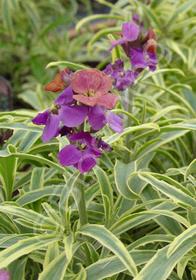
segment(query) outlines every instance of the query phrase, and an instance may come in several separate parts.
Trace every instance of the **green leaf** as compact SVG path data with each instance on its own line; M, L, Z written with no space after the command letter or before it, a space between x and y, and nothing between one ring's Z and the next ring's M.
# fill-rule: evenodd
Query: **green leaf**
M142 224L150 220L155 219L160 216L165 216L171 218L180 223L186 227L189 227L189 224L186 219L179 215L174 212L166 210L159 209L154 207L154 208L143 212L135 213L125 216L121 217L112 225L110 229L117 235L121 234L131 229L132 228Z
M140 272L134 279L135 280L166 280L171 273L176 264L180 261L183 256L194 247L195 247L195 235L192 235L195 230L195 225L193 230L193 227L192 227L184 232L174 239L174 240L171 244L166 246L162 249L159 249L155 255L152 258L143 268ZM168 257L168 251L170 247L171 249L178 239L181 241L183 240L183 241L173 253L173 254ZM185 238L185 237L188 231L190 235L188 239Z
M69 214L69 198L73 189L75 184L76 184L78 179L80 175L79 171L77 171L67 180L66 184L63 189L61 195L59 205L59 209L63 225L68 227L66 228L69 229L70 223L69 225L69 221L67 221L66 217L67 211Z
M81 29L81 27L87 24L88 22L89 24L89 21L101 19L114 19L124 21L124 17L115 15L105 14L95 14L97 15L93 15L86 17L85 17L77 23L76 27L75 27L77 31Z
M27 2L28 1L22 1L22 3L21 3L26 11L28 15L28 19L30 23L32 29L35 33L39 33L40 31L41 22L40 20L39 13L38 13L36 5L32 2L31 1Z
M146 123L148 124L144 124L136 126L125 128L123 132L121 133L114 133L113 135L109 136L103 137L103 140L107 142L109 144L111 144L117 141L123 136L136 131L141 131L146 129L150 129L159 130L159 126L157 124L153 123Z
M154 23L159 30L161 31L162 29L162 25L157 16L155 12L151 9L150 9L146 6L140 3L141 7L143 8L144 12L152 23L153 21Z
M116 186L120 194L127 199L134 200L139 198L139 197L129 186L128 181L130 174L134 172L136 169L135 162L131 162L127 164L124 163L120 161L116 161L116 163L114 169L114 174Z
M187 213L188 219L191 225L192 225L196 224L196 207L189 209L187 209Z
M51 262L59 256L59 247L58 242L55 242L49 245L48 246L45 256L43 265L43 269L45 269L49 264Z
M138 173L139 177L140 177L148 183L155 187L158 190L167 196L177 203L185 205L189 207L196 207L196 203L195 199L190 196L184 192L182 190L178 189L172 185L167 183L162 180L159 180L154 176L150 173L146 172L140 172Z
M179 247L180 247L190 239L192 240L195 236L196 239L196 226L195 224L191 226L181 234L175 238L171 244L169 246L167 253L168 258L172 256L177 250L178 252Z
M83 65L74 63L67 61L59 61L55 62L49 62L51 63L47 64L46 69L50 67L57 66L64 66L70 68L74 70L80 70L89 69L90 67Z
M44 268L43 272L40 274L38 280L58 280L62 280L64 279L64 275L68 265L69 264L64 251L61 254L48 264L48 266Z
M96 165L93 169L98 180L101 191L102 196L104 205L106 222L106 226L108 226L110 222L111 215L111 211L113 208L113 190L111 186L110 182L107 175L106 174L101 168Z
M19 153L14 153L10 155L6 155L8 159L13 157L34 162L38 162L44 165L48 165L48 166L52 167L58 171L58 172L63 173L65 172L65 170L60 164L54 163L54 162L47 159L43 157L34 155Z
M16 201L20 206L22 206L31 203L49 195L51 200L52 196L57 197L55 196L59 197L60 196L62 191L64 187L64 185L56 185L58 186L44 187L43 189L39 189L32 191L30 191L19 197Z
M103 258L105 259L100 259L95 263L91 265L86 268L87 274L87 280L97 280L106 279L114 275L118 275L121 272L126 271L126 268L124 264L120 261L118 257L114 256L113 257ZM145 263L154 255L155 251L149 250L135 250L131 252L130 253L131 257L133 258L137 266L141 265Z
M59 236L51 235L39 235L37 236L28 238L24 240L19 241L15 244L0 252L0 268L3 268L7 266L14 261L24 255L28 254L33 251L38 250L43 247L47 247L50 244L60 239L60 237Z
M15 206L8 205L0 205L0 212L7 214L13 215L17 217L19 217L25 220L29 221L35 225L35 227L38 226L40 226L40 228L47 228L53 230L56 228L53 222L47 217L34 211L27 209Z
M11 34L12 38L14 36L13 27L12 17L12 13L10 7L10 1L8 0L2 0L1 7L2 9L2 13L3 21L10 36Z
M11 200L12 196L13 189L16 172L17 162L17 158L12 158L8 157L2 158L4 157L0 157L0 175L5 193L5 200Z
M23 257L23 258L18 259L11 263L8 267L8 271L9 271L11 275L11 279L14 280L21 280L25 279L25 269L27 261L27 257ZM17 270L17 274L16 272Z
M169 18L167 24L166 22L166 27L168 28L172 27L173 22L178 18L178 16L183 14L184 13L185 13L195 5L195 2L191 0L190 0L188 1L187 1L173 9L173 12Z
M121 261L132 275L135 276L137 275L137 269L135 263L131 257L121 241L112 233L104 227L100 225L92 225L88 224L83 226L82 226L79 231L80 233L91 237L95 239L99 242L104 246L113 252Z
M196 159L194 159L189 165L186 170L184 176L184 180L186 181L188 177L191 173L195 173L196 171Z

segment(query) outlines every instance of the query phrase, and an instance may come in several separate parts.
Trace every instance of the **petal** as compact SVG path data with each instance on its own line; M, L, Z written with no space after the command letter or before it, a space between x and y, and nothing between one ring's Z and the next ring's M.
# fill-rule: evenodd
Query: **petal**
M79 162L74 165L82 174L89 171L95 166L97 162L96 160L91 154L83 152L82 155L82 156Z
M116 94L110 93L108 93L104 95L99 98L98 99L96 103L96 105L103 106L104 106L108 109L113 109L115 106L118 100L118 96Z
M88 106L95 106L97 100L97 96L95 95L91 97L89 97L82 95L73 95L73 98L78 101Z
M10 280L10 272L5 270L0 270L0 280Z
M60 105L67 105L72 103L73 101L73 92L71 88L71 86L70 86L66 88L56 99L54 103L56 103Z
M147 67L147 61L145 59L144 55L145 55L143 50L142 49L133 47L130 52L131 59L131 63L133 67L138 68L143 68Z
M112 87L112 81L110 77L108 76L103 72L99 71L100 73L101 78L101 82L96 92L97 97L98 95L100 96L105 94L108 93L109 89L110 91Z
M95 91L96 92L101 82L101 78L99 72L102 72L100 71L96 71L96 69L83 69L85 70L80 70L74 73L72 78L71 85L73 91L79 94L83 94L88 93L90 89Z
M94 106L89 109L88 117L89 121L89 123L93 129L98 131L99 130L103 128L107 122L106 120L105 111L105 107L103 106Z
M139 27L136 23L132 22L122 23L122 28L123 38L127 38L127 41L134 41L138 38L139 32L140 31Z
M59 112L60 119L65 126L70 127L74 127L80 125L85 119L87 115L88 111L87 107L76 105L72 105L74 106L62 106Z
M62 73L65 71L60 71L60 72L56 74L55 78L47 85L45 86L45 90L48 91L56 92L62 90L64 87L64 82L62 78Z
M107 48L107 51L111 51L112 49L118 45L121 45L127 42L127 38L121 38L115 41L108 41L112 44L108 50Z
M45 127L43 131L42 138L43 142L47 142L52 138L56 136L59 128L59 115L53 114L51 114Z
M91 145L92 141L95 138L88 132L80 131L80 132L72 134L70 137L70 141L78 141L80 143L87 143L85 144Z
M36 117L32 119L32 122L37 125L46 125L48 119L50 115L50 110L47 110L42 113L39 113Z
M107 120L109 125L112 130L118 133L124 132L122 131L124 130L122 126L123 123L121 118L114 113L109 111L107 111L108 117L107 115Z
M58 155L61 165L66 166L72 165L77 163L80 159L82 155L82 152L80 150L79 151L75 145L68 145L62 149L59 153Z

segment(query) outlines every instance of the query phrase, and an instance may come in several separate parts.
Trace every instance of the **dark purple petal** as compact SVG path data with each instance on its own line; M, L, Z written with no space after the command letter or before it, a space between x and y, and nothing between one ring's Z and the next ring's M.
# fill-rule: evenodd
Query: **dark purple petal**
M134 68L143 68L147 67L147 62L145 58L145 53L142 49L134 47L130 50L131 63Z
M158 63L157 60L157 55L149 52L147 52L147 64L149 67L150 71L155 71L157 63Z
M110 75L112 72L112 64L108 64L104 70L104 72L106 75Z
M72 134L73 133L73 129L65 126L64 126L60 128L59 129L58 134L60 134L62 138L62 136L67 136L68 134L68 136Z
M119 133L123 132L124 129L123 129L122 125L123 123L121 118L114 113L108 110L107 113L107 121L111 129L116 132Z
M101 139L97 139L97 147L100 148L105 151L111 151L114 149L112 147Z
M60 120L59 119L59 115L55 114L51 114L50 117L49 117L47 122L43 131L42 138L43 142L47 142L52 138L56 136L59 128L59 124Z
M89 132L79 131L81 132L75 133L74 134L70 136L70 141L76 141L80 143L80 144L85 143L89 145L91 145L92 142L94 137L93 138Z
M71 86L70 86L65 89L63 91L56 99L54 103L56 103L62 106L63 105L68 105L72 103L73 103L73 92Z
M10 272L5 270L0 270L0 280L10 280Z
M95 166L97 162L95 158L96 157L94 157L90 154L88 152L84 153L83 151L82 156L79 162L73 165L82 173L82 174L89 171Z
M88 118L89 122L89 123L94 130L99 130L103 128L107 122L106 120L105 111L105 107L103 106L96 106L89 108Z
M82 155L82 152L74 145L68 145L61 150L58 155L60 163L64 166L67 166L75 164L79 161Z
M134 83L136 76L137 78L138 72L134 71L128 70L123 74L125 75L121 77L121 76L117 78L115 84L114 89L118 89L120 91L124 91L130 84Z
M62 106L59 112L60 119L65 126L70 127L74 127L79 125L84 122L85 119L87 115L88 111L87 107L83 106L75 105L71 106Z
M39 113L36 117L32 119L32 122L37 125L46 125L48 118L50 115L50 111L49 109L43 112L44 113Z

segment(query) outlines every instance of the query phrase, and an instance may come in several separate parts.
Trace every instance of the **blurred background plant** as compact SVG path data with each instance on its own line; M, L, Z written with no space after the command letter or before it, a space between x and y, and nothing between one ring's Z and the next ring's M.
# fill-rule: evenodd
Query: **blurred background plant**
M85 15L99 12L103 6L93 1L59 0L41 1L31 0L0 0L1 9L0 18L0 63L2 66L0 70L0 75L8 81L12 87L14 108L18 108L29 105L35 109L40 110L48 106L51 101L51 95L46 93L42 96L43 87L54 75L55 69L50 69L45 72L45 67L50 61L67 60L79 63L95 61L86 53L86 43L90 40L92 33L90 28L83 34L77 33L73 31L75 24ZM104 12L108 12L108 8L105 8ZM21 103L22 99L26 103Z

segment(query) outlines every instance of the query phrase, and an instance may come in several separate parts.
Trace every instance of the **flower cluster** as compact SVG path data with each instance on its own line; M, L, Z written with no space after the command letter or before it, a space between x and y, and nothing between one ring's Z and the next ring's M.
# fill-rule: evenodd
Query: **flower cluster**
M140 27L134 22L128 22L122 24L122 33L118 34L121 38L115 41L110 41L111 47L108 49L109 51L116 47L116 46L121 45L126 55L130 61L131 66L132 70L124 70L124 63L120 59L116 60L114 64L109 64L104 71L107 75L110 75L114 82L114 88L120 91L124 91L129 85L133 83L140 72L148 66L150 71L155 71L157 62L157 57L156 53L157 45L156 38L153 29L150 27L148 32L144 33L142 32Z
M94 133L101 130L107 123L113 131L119 133L123 132L122 119L111 111L115 106L118 100L118 96L111 92L112 87L120 91L124 91L129 86L133 83L138 75L144 68L149 67L149 71L154 71L157 63L156 48L156 37L151 27L145 35L141 30L143 24L137 25L138 17L135 17L133 22L122 23L122 33L118 34L121 37L115 41L110 41L111 45L109 51L119 45L121 45L130 62L131 69L125 70L124 63L121 59L117 59L115 63L107 65L103 72L96 69L86 69L77 71L73 73L66 68L64 71L60 71L55 77L45 88L45 90L55 92L61 91L60 95L58 96L49 109L39 114L32 120L34 124L45 125L42 136L42 140L46 142L57 136L66 136L69 140L70 144L63 148L58 154L60 162L63 166L68 166L72 165L82 173L91 170L96 163L96 159L101 157L102 151L110 151L112 148Z
M34 124L41 125L45 125L42 136L42 140L46 142L59 135L68 137L70 144L63 148L59 153L59 157L60 163L64 166L74 165L82 173L89 171L96 163L96 158L100 157L103 149L106 151L111 150L111 147L98 137L91 135L100 130L108 123L111 129L117 132L122 132L123 130L121 118L109 110L114 108L118 100L118 96L116 94L109 92L112 87L112 79L104 73L96 69L88 69L76 71L75 73L71 73L67 68L57 74L53 81L48 84L45 88L45 90L56 92L58 91L62 91L53 103L50 109L48 109L42 113L40 113L32 120ZM86 127L86 131L84 131L84 127Z

